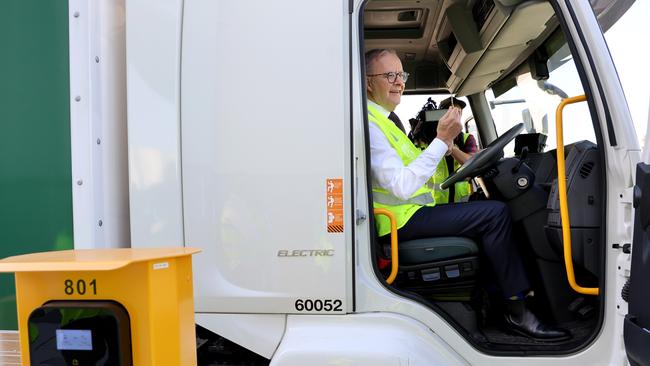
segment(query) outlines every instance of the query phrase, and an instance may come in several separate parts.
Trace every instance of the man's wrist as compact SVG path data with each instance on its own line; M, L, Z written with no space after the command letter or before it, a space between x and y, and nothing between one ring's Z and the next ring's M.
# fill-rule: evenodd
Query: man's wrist
M446 144L447 147L447 151L445 155L446 156L448 156L452 154L454 145L453 140L441 140Z
M438 140L443 143L449 148L449 146L453 145L453 139L442 139L442 138L438 136L433 140Z
M448 146L446 142L437 137L429 144L429 146L423 151L433 154L432 157L436 156L439 157L443 156L447 153L448 149Z

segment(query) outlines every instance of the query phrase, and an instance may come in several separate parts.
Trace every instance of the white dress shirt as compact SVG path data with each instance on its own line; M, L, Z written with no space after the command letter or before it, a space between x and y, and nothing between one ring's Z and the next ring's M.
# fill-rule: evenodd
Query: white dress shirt
M406 167L395 150L390 144L387 138L378 126L370 121L369 129L371 164L372 182L373 187L379 187L386 190L396 197L406 201L414 192L425 184L427 180L431 178L435 172L438 164L445 155L448 149L446 143L437 138L413 161ZM384 115L388 116L390 112L368 99L368 103Z

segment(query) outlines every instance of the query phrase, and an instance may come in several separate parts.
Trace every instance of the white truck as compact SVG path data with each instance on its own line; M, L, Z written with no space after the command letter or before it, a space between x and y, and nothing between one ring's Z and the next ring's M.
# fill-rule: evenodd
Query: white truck
M199 362L286 365L579 365L650 365L647 273L648 229L648 166L641 163L641 151L619 80L602 34L634 1L538 0L424 0L241 1L233 0L98 1L70 0L70 36L73 203L75 248L189 246L203 249L194 259L194 284ZM509 333L501 328L490 290L489 271L481 257L480 244L470 242L468 251L459 251L455 243L468 238L434 238L419 249L397 240L396 251L377 239L370 181L364 52L374 48L395 48L410 76L404 94L453 95L467 99L483 151L450 179L482 178L482 194L506 202L512 214L516 237L535 287L535 306L542 319L571 331L571 338L548 343Z

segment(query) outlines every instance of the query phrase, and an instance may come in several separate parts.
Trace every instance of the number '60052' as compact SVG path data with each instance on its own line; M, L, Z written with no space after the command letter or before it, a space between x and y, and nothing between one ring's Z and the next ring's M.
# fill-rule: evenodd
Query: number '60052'
M324 311L329 312L331 311L338 312L342 311L342 301L338 299L299 299L295 301L295 309L298 311Z

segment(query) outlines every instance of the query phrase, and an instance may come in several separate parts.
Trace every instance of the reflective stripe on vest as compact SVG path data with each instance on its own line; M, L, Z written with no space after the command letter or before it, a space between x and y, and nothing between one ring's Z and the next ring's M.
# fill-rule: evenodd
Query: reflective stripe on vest
M443 158L440 162L433 177L433 180L437 186L434 193L435 201L440 204L449 202L449 189L442 190L438 187L443 181L449 177L449 172L446 160ZM455 187L454 202L464 202L468 201L471 190L471 186L469 182L465 181L455 183ZM465 143L469 137L469 133L463 133L463 143ZM454 160L454 171L458 170L460 164Z
M407 200L402 200L390 194L377 190L373 190L373 201L385 205L394 206L407 204L426 205L434 202L433 196L428 192L423 193L417 196L411 197Z
M413 214L420 208L425 205L431 206L435 205L432 186L432 182L428 181L406 200L399 199L384 189L373 187L373 206L376 208L385 208L391 211L394 215L396 219L398 229L404 226ZM368 105L368 115L369 121L379 127L404 164L406 166L418 157L421 152L396 125L385 116L380 113L373 107ZM388 218L382 215L375 215L379 237L390 233L390 222Z

